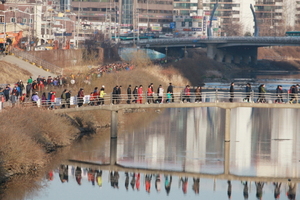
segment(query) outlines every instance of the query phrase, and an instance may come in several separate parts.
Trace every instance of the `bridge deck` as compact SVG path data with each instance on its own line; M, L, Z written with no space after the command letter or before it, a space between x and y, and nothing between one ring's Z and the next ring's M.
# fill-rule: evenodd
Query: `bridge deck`
M231 109L241 107L264 108L275 108L294 109L298 109L300 108L300 104L288 104L282 103L284 104L264 103L257 103L235 102L204 102L202 103L172 103L154 104L156 103L150 104L122 104L112 105L114 104L99 106L91 106L79 107L64 109L57 109L53 111L56 113L62 113L77 112L84 111L99 110L116 111L124 109L138 109L155 108L159 109L166 108L186 108L209 107L217 107L225 109Z

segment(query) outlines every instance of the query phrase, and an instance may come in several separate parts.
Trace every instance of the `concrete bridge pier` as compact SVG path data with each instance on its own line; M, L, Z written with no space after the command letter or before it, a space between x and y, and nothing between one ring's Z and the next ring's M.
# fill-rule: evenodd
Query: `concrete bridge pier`
M111 111L111 133L110 131L111 135L111 138L117 138L118 126L117 128L118 124L118 111Z
M229 54L226 54L225 57L225 62L228 63L232 63L233 56Z
M111 111L111 131L110 148L110 163L111 165L115 165L117 160L117 144L118 126L117 128L118 122L118 111Z
M248 63L256 64L257 62L257 47L248 46L244 47L225 47L219 46L216 44L208 44L207 47L207 56L212 59L217 60L215 61L222 62L231 63L232 61L237 64L240 64L241 62L245 64L250 64Z
M241 58L240 56L236 55L235 54L233 61L235 64L240 64Z
M225 112L225 128L224 149L224 174L230 174L230 141L230 134L231 116L231 109L227 108Z

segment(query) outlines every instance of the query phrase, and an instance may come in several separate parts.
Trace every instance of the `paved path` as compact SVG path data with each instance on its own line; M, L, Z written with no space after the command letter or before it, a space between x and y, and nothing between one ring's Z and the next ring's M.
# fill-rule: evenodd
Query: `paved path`
M32 78L35 80L38 76L38 75L45 76L47 78L49 76L56 77L56 75L50 72L48 72L44 70L21 59L11 55L6 55L8 56L2 57L1 56L0 60L13 64L14 64L28 71L32 74Z

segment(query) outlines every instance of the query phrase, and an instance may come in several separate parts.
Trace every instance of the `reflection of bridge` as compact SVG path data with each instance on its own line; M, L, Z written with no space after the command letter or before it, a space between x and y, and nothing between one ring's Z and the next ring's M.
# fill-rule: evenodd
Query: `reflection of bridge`
M225 133L225 142L230 142L230 127L231 109L241 107L264 108L269 108L300 109L300 104L291 104L257 103L235 102L205 102L203 103L176 103L154 104L120 104L114 105L94 106L82 107L78 108L60 109L54 110L55 113L61 113L78 112L85 111L104 110L111 111L111 137L116 138L117 136L118 112L119 110L128 109L141 109L154 108L158 109L171 108L186 108L209 107L217 107L221 108L226 109L226 113L225 124L226 128Z
M257 177L245 176L241 176L235 175L230 173L230 133L231 109L239 107L272 108L300 108L298 105L282 104L273 104L237 103L228 103L224 102L220 103L207 103L181 103L159 104L133 104L119 105L95 106L79 108L64 109L60 110L55 110L56 113L67 112L87 111L94 110L108 110L112 112L111 144L110 149L110 164L106 165L100 165L96 163L92 163L73 160L69 162L73 163L72 164L76 163L80 166L99 167L100 169L114 171L132 171L144 173L149 174L168 174L178 176L186 176L204 178L218 179L231 180L252 181L273 182L287 182L289 178L296 182L300 182L300 179L296 178L287 177L280 178L259 176ZM222 174L217 174L193 173L184 171L158 170L137 169L136 167L125 167L117 164L117 144L118 140L117 119L118 110L127 109L138 109L155 108L159 109L168 108L193 108L195 107L218 107L226 109L225 117L225 128L224 159L224 169Z
M133 167L127 167L120 165L116 163L117 139L111 139L111 150L110 152L111 164L99 164L91 162L82 161L76 160L70 160L64 164L80 166L80 167L89 168L93 169L94 168L111 171L115 171L134 172L148 174L162 174L181 177L188 177L213 179L232 180L244 181L257 182L276 182L287 183L290 177L280 177L282 178L277 177L247 176L242 176L234 175L229 172L229 165L230 143L225 143L225 157L224 174L215 174L197 173L182 171L161 170L155 169L148 169ZM300 182L300 178L291 178L291 182Z
M300 38L294 37L209 37L207 38L183 38L161 39L156 39L142 40L138 41L137 46L144 48L164 48L166 52L170 48L202 47L207 48L207 56L220 62L223 62L232 63L230 62L239 63L242 61L244 63L250 63L248 62L257 63L257 51L258 47L273 46L300 46ZM133 41L131 42L121 42L121 46L129 46L133 45Z

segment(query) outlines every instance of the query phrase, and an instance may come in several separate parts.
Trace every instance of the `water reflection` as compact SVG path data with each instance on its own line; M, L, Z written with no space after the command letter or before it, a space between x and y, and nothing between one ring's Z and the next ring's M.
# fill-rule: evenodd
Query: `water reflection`
M299 180L299 156L300 140L298 136L300 126L297 120L300 114L300 110L292 109L273 109L241 108L231 109L230 142L224 142L225 122L225 110L218 108L182 108L176 109L154 110L160 113L156 118L145 117L149 123L138 122L143 125L132 128L126 120L124 127L118 132L118 139L110 143L109 133L77 144L66 162L46 175L49 186L45 191L47 195L41 193L38 199L62 199L54 195L64 194L66 199L81 199L94 198L100 196L107 198L143 199L149 196L153 199L162 199L167 196L173 199L180 199L184 198L195 199L278 199L281 193L280 199L294 199L299 190L297 184ZM109 165L111 148L117 151L117 165ZM132 113L126 113L125 119L131 119ZM79 162L70 164L70 160ZM224 170L227 164L229 170ZM148 117L152 114L145 112ZM94 163L89 165L83 163Z
M125 166L135 166L143 168L160 169L166 169L191 172L214 173L223 173L224 151L224 120L225 110L218 108L199 108L191 109L182 108L178 109L166 109L161 116L156 119L146 127L132 131L124 130L119 134L118 143L118 163Z
M240 108L232 110L231 137L231 145L230 143L231 154L230 171L237 175L279 177L299 177L299 143L300 141L298 135L300 131L299 123L296 121L299 119L300 111L297 109L272 109Z
M173 176L165 174L152 174L129 171L113 171L103 170L99 167L90 168L71 165L61 165L54 173L53 179L49 180L51 187L57 191L46 194L40 195L38 199L44 200L49 199L55 199L56 193L61 194L62 190L64 193L64 199L80 199L80 193L84 193L85 197L96 197L101 194L102 197L107 197L114 199L122 197L122 199L137 198L145 198L147 194L154 198L163 198L168 195L173 199L180 199L184 197L191 199L239 199L295 199L296 195L299 191L296 183L291 181L283 182L253 182L232 180L212 179L184 176L186 177ZM61 182L60 167L65 166L68 170L68 182ZM280 198L282 193L287 195ZM80 182L77 181L80 176ZM63 186L62 184L68 184ZM81 187L76 187L76 185Z

